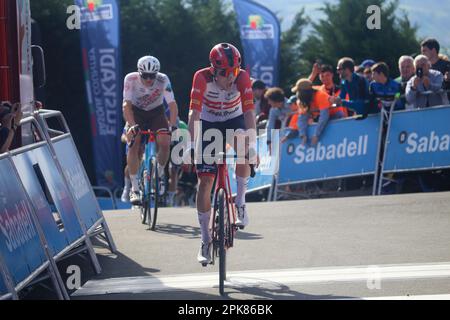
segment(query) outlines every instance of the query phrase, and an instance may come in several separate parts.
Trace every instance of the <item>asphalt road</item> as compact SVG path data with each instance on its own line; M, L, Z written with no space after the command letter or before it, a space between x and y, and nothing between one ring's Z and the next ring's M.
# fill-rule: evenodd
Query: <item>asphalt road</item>
M118 249L118 254L112 254L99 242L94 242L103 271L99 276L94 275L88 263L81 258L74 258L59 267L63 274L69 264L81 265L83 287L71 293L73 299L290 299L360 299L373 298L394 299L413 298L450 299L450 193L435 193L372 197L362 197L248 204L250 224L245 230L239 231L235 245L227 254L228 279L225 298L218 294L218 266L203 267L197 263L196 257L200 241L200 235L195 208L175 208L159 209L157 231L150 231L147 226L141 224L139 214L134 211L114 211L104 212Z

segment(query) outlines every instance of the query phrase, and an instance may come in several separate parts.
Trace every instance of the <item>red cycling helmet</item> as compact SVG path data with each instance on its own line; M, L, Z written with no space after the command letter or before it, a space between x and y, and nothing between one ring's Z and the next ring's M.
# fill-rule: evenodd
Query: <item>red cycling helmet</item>
M212 69L211 70L213 74L219 74L223 76L227 77L231 74L238 75L240 70L241 60L241 56L239 50L234 46L228 43L221 43L214 46L210 52L209 59L210 60Z

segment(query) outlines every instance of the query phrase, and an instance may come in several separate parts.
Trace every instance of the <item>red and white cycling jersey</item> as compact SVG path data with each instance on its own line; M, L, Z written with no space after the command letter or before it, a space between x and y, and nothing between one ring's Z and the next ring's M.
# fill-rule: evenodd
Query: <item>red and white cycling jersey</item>
M129 101L136 107L146 111L149 111L163 104L164 98L168 104L175 101L174 94L168 76L162 73L158 73L152 86L149 87L144 85L141 80L140 76L138 72L134 72L128 74L125 78L123 96L124 101Z
M247 111L254 109L253 95L250 77L246 71L241 70L232 86L230 90L224 90L218 87L209 68L198 70L194 76L190 104L190 109L194 109L201 112L200 119L210 122L223 122L232 119L241 115Z

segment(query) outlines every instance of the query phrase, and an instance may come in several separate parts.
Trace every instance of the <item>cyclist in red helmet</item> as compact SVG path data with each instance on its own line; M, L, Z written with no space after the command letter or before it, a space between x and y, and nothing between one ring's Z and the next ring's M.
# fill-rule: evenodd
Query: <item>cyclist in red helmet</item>
M256 150L256 125L251 81L248 73L240 68L241 62L241 55L236 47L227 43L220 43L213 47L209 55L211 66L197 71L194 76L191 94L189 120L189 128L192 141L195 137L199 147L195 150L200 151L203 156L208 152L205 148L210 145L211 141L198 141L198 134L194 135L194 127L196 123L201 125L201 137L210 129L219 129L225 139L236 151L239 146L236 142L237 138L226 134L227 129L232 130L239 135L243 133L249 137L249 144L246 150ZM210 196L217 168L214 163L207 164L206 157L197 162L198 151L196 153L196 167L199 183L196 202L202 237L202 243L198 255L198 262L203 264L211 262L209 223L211 212L211 201ZM236 165L237 195L235 201L237 212L236 226L245 227L248 223L248 216L245 204L245 194L247 187L250 170L249 161ZM190 146L193 146L193 140Z

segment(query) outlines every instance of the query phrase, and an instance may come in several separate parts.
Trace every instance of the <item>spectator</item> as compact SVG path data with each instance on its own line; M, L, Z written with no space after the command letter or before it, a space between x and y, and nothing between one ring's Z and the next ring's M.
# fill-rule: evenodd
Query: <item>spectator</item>
M437 40L432 38L428 38L421 43L421 51L423 55L427 56L431 64L431 69L441 72L444 77L443 89L448 90L450 89L450 62L441 55L439 54L440 50L440 45ZM450 92L448 96L450 99Z
M399 83L394 80L390 78L390 71L388 66L385 62L381 62L374 65L371 70L372 70L374 81L370 83L369 90L371 103L369 108L368 113L376 113L380 112L381 107L380 103L385 105L385 107L390 108L392 103L395 99L396 95L400 93L401 87ZM395 105L394 110L399 110L404 109L404 106L399 99ZM378 98L381 101L377 101Z
M408 109L407 102L405 97L407 82L414 76L415 72L414 59L410 56L405 56L407 55L400 57L399 62L399 66L400 76L395 80L400 84L400 88L401 100L402 104Z
M372 72L371 68L375 65L375 61L371 59L367 59L363 61L359 67L356 67L356 73L365 77L368 83L372 82L373 80L372 76ZM361 72L357 72L361 70L363 71Z
M436 70L431 70L431 61L424 55L420 55L416 57L414 62L416 70L416 75L414 76L408 81L406 91L406 98L409 108L422 108L448 104L448 98L446 94L442 92L443 74Z
M334 70L332 66L328 65L322 65L319 70L315 68L317 67L313 67L313 70L309 78L310 82L314 82L318 74L321 82L322 82L322 86L317 86L313 88L315 89L326 92L329 96L334 97L338 97L340 93L340 88L335 84L333 79L334 77ZM348 112L346 107L340 106L335 106L329 109L331 118L340 118L348 116Z
M263 96L267 90L266 85L263 81L257 79L255 80L254 80L252 84L252 88L254 99L256 118L257 123L259 123L264 120L267 120L270 108L270 104L269 106L267 99Z
M22 114L21 107L19 103L12 105L8 102L2 102L0 106L0 154L9 151L12 142L14 138L15 131L19 125L22 118Z
M281 140L281 143L283 143L290 139L296 138L297 137L299 132L298 127L299 109L297 103L297 99L296 95L292 95L288 100L287 102L289 105L293 113L287 120L287 126L286 131L284 135Z
M329 110L330 106L330 96L325 92L313 88L312 82L308 79L301 79L296 84L296 86L291 90L296 93L297 99L297 104L299 108L299 114L298 128L300 137L303 145L306 145L308 138L307 132L309 123L310 124L314 121L318 122L315 132L311 140L311 145L315 146L317 143L330 118Z
M362 77L364 77L364 74L365 68L361 66L359 66L355 68L355 73Z
M285 97L284 92L281 88L275 87L267 90L264 96L268 101L268 103L271 107L269 112L268 121L266 126L267 136L267 144L271 146L272 136L272 129L283 129L285 121L292 112L287 98ZM280 125L278 127L275 123L279 121Z
M371 59L367 59L365 60L361 63L360 67L364 68L365 69L363 70L370 69L377 63L373 60Z
M373 80L372 71L373 70L369 67L365 69L363 75L365 79L366 79L368 83L371 83Z
M349 109L351 109L358 114L363 114L365 111L365 106L369 100L368 84L366 79L358 75L354 72L354 61L350 58L342 58L338 63L337 70L342 81L341 84L341 89L339 97L331 97L331 103L339 106L342 105Z

